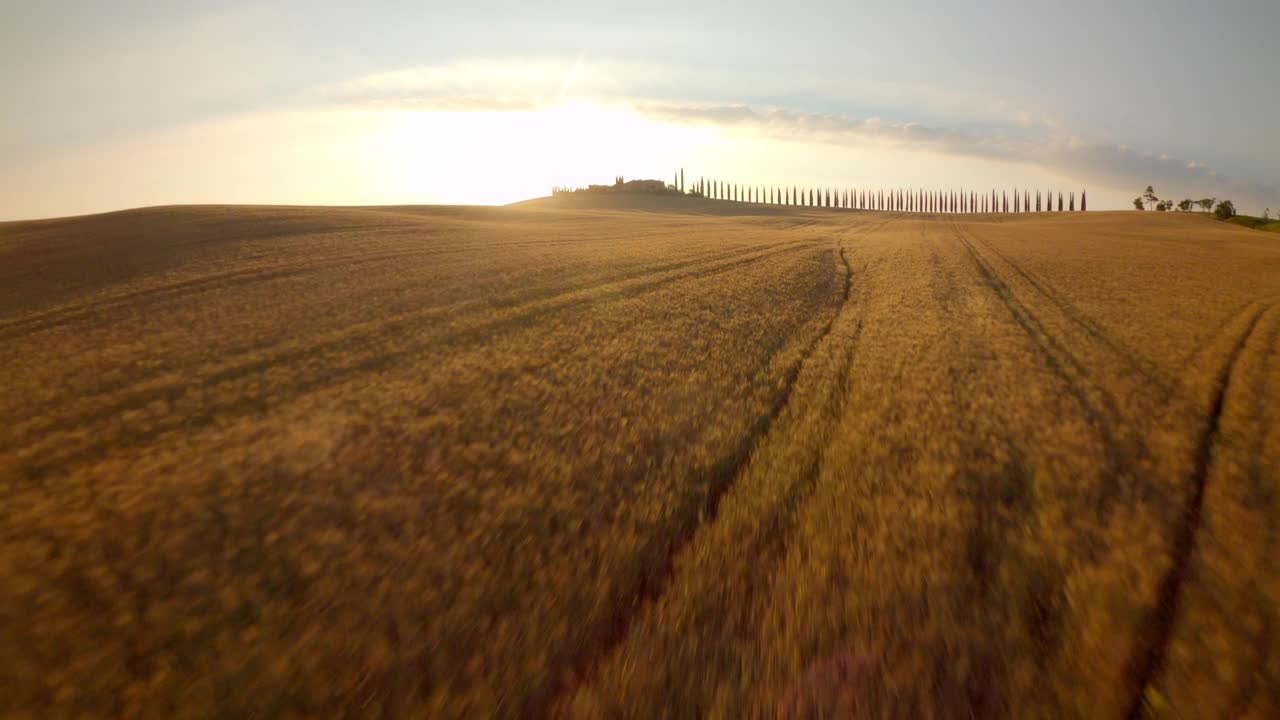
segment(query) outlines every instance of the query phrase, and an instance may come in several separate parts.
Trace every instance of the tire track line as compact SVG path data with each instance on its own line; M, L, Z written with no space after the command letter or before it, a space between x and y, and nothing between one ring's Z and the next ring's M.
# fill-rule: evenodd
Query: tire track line
M1145 716L1147 691L1161 675L1167 660L1167 652L1176 622L1183 588L1193 572L1191 565L1199 529L1202 523L1204 502L1212 463L1214 446L1219 436L1222 413L1231 385L1234 369L1262 316L1271 309L1267 306L1255 313L1244 331L1236 340L1218 374L1209 412L1197 442L1190 482L1192 487L1174 538L1171 564L1158 585L1156 604L1139 631L1126 673L1128 702L1125 717L1130 720L1137 720Z
M512 293L498 298L462 300L385 315L373 320L359 322L344 326L345 332L360 331L374 337L386 333L383 329L403 320L419 324L447 314L453 321L471 319L486 311L505 310L536 302L548 302L586 291L591 291L659 273L676 271L733 257L739 253L738 249L718 249L695 254L689 259L652 266L635 268L622 273L607 276L597 283L564 290L567 278L559 278L560 284ZM251 354L259 354L289 345L290 333L285 332L269 337L233 345L221 351L217 360L181 367L185 375L207 376L235 363L232 359ZM70 392L78 402L104 397L176 371L167 366L133 368L123 377L103 382L91 387L79 387ZM45 413L36 407L30 414L13 418L15 426ZM808 241L800 239L781 242L766 247L779 248ZM86 318L96 319L100 311L95 307L82 312ZM233 271L219 277L241 274ZM7 446L1 441L0 452Z
M616 609L612 617L604 623L608 628L601 640L561 664L563 669L554 673L551 686L537 696L521 715L529 717L546 717L564 700L572 697L578 687L591 681L601 664L619 649L646 608L659 602L675 577L675 559L693 539L699 528L715 522L721 502L743 473L754 451L787 406L800 373L815 351L831 334L836 320L846 308L851 296L853 273L844 250L840 245L839 256L844 272L844 289L840 303L820 332L784 374L782 386L767 409L755 419L734 449L700 474L707 493L695 508L681 514L686 518L666 540L658 570L642 579L631 601ZM817 467L811 474L816 477Z
M1154 364L1147 361L1136 352L1111 336L1098 322L1077 308L1046 281L1011 260L991 243L978 237L971 232L966 231L972 239L999 258L1050 303L1069 321L1079 327L1088 335L1113 353L1116 357L1149 380L1167 388L1169 382Z
M180 280L155 287L138 289L38 312L18 319L0 322L0 339L13 339L81 321L98 319L102 313L129 307L147 307L156 303L170 302L199 294L262 281L268 281L340 268L415 257L428 257L445 252L428 248L414 248L406 250L365 253L352 253L326 258L300 266L296 263L270 263ZM614 281L642 276L667 269L676 269L707 260L707 256L696 256L684 262L667 264L658 268L642 268L610 278ZM706 254L719 258L731 255L732 251L713 251ZM479 304L488 301L473 301Z
M965 248L987 284L1035 346L1051 371L1063 381L1081 409L1090 426L1097 431L1102 442L1105 461L1102 486L1095 504L1095 511L1100 519L1104 519L1119 490L1119 482L1122 474L1131 474L1133 464L1123 451L1117 437L1119 433L1113 420L1116 414L1115 401L1108 390L1088 382L1088 372L1083 363L1046 329L1042 321L1024 303L1020 301L991 265L974 247L964 232L956 224L951 225L954 235ZM1090 389L1099 396L1099 404L1090 398Z
M682 270L701 264L731 258L730 263L737 263L757 256L735 257L735 251L716 251L705 257L644 268L606 278L603 282L562 292L557 288L544 288L495 299L471 299L420 309L414 309L344 326L336 340L342 342L373 341L390 333L404 331L428 321L447 315L455 325L488 311L514 311L537 303L554 307L559 300L571 301L573 296L596 292L603 288L660 273ZM219 374L238 363L225 360L251 353L260 354L289 344L287 340L250 343L227 349L218 360L182 369L185 374L201 377ZM162 368L131 375L123 380L77 391L77 399L105 396L170 372ZM278 356L287 359L296 352L324 352L333 348L332 340L305 346L296 343L294 352L285 347ZM808 242L804 240L792 240L768 247L779 251ZM676 275L666 279L678 282L684 275Z
M415 313L389 323L371 322L371 327L355 335L344 334L325 342L293 348L244 363L234 363L189 382L176 382L128 393L107 405L28 428L21 436L0 441L0 455L18 448L46 444L56 435L114 418L130 408L142 407L159 400L171 404L196 391L206 390L276 367L301 367L288 385L235 394L225 401L205 403L197 414L165 414L144 430L115 426L98 433L77 448L52 447L21 467L20 474L36 481L52 472L100 458L112 450L139 445L165 432L180 428L189 433L231 416L270 409L269 397L282 398L276 402L290 402L303 393L369 372L382 371L410 358L418 358L425 352L446 349L451 353L527 326L529 320L601 302L596 289L570 292L551 300L520 308L494 318L444 332L444 336L420 336L400 348L384 348L385 343L413 334L425 318ZM714 276L771 258L811 249L811 242L799 241L765 252L668 277L628 285L602 299L610 301L624 300L655 292L672 283ZM316 358L340 358L354 348L358 352L355 358L335 366ZM319 368L309 374L306 368Z

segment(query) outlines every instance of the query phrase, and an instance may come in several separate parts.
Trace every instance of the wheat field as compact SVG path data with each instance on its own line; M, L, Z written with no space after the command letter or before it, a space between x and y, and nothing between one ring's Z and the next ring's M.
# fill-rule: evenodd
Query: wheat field
M1181 214L917 215L756 206L684 199L566 197L501 207L163 207L65 219L0 223L0 715L23 717L1053 717L1277 717L1280 702L1280 245L1275 236Z

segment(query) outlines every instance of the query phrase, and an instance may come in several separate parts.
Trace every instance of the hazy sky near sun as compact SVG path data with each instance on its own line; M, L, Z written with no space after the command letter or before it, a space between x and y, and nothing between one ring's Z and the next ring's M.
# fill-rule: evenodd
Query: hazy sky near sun
M1280 3L1275 0L1004 2L698 2L566 0L300 2L0 1L0 220L183 202L345 203L506 202L546 193L551 185L611 181L614 175L669 178L673 169L749 184L858 186L1090 188L1091 207L1123 207L1150 182L1163 197L1233 197L1246 212L1280 208Z

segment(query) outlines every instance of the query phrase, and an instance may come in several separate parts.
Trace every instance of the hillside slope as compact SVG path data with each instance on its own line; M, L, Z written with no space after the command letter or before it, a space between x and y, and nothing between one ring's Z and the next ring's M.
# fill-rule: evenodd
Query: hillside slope
M923 216L639 200L603 206L554 198L503 208L174 207L0 225L0 538L0 714L145 716L390 714L444 717L885 715L1109 717L1149 712L1269 717L1280 711L1280 568L1273 548L1280 518L1280 359L1280 247L1272 236L1194 218L1137 213Z

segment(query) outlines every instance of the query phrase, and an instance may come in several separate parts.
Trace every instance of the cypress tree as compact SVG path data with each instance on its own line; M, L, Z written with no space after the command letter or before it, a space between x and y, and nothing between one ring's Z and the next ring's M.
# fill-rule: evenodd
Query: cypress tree
M1082 190L1081 199L1081 212L1087 211L1087 191Z
M1069 211L1074 213L1075 209L1075 194L1073 190L1070 194L1070 200Z
M1058 212L1064 212L1064 204L1063 195L1061 191L1059 191L1058 196Z

